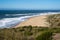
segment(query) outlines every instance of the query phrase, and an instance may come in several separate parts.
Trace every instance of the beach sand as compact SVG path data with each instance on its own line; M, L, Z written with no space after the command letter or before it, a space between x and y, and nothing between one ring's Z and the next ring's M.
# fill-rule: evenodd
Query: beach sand
M32 25L33 26L39 26L40 28L40 26L44 27L48 27L49 25L50 24L46 21L47 15L42 15L38 16L32 17L23 22L22 22L16 26L14 27L19 27Z

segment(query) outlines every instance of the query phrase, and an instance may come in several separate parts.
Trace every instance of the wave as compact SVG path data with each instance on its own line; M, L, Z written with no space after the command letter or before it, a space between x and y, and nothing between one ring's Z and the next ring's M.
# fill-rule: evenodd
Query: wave
M18 16L25 15L29 15L27 14L5 14L5 16Z
M24 14L5 14L5 16L25 16L30 15L34 15L36 13L26 13Z
M46 13L40 13L40 15L47 15L56 14L60 14L60 12L48 12Z
M30 15L30 16L27 14L14 14L14 16L17 15L17 16L20 15L26 15L28 16L24 16L12 18L4 18L0 20L0 28L8 28L13 27L21 22L25 21L26 20L31 17L37 16L44 15L56 14L60 14L60 12L49 12L47 13L38 13L34 15ZM9 15L8 14L8 16L9 16Z
M12 18L5 18L1 20L0 21L0 28L8 28L14 26L19 23L23 21L28 19L29 17L33 17L31 16L22 16L24 17L20 17Z

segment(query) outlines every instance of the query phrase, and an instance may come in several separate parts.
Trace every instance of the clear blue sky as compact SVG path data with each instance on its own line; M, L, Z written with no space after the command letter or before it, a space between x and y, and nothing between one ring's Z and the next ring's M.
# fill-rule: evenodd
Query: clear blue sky
M0 0L0 9L60 9L60 0Z

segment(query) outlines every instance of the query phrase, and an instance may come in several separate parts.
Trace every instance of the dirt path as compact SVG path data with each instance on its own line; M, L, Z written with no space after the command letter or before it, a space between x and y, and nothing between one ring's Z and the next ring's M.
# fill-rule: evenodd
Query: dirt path
M60 33L56 33L53 37L53 40L60 40Z

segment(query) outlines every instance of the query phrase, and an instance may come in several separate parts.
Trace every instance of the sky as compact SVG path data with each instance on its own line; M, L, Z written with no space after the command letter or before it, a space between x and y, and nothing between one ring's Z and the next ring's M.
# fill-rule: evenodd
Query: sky
M0 0L0 9L42 9L40 10L45 9L49 9L53 10L57 9L55 10L60 10L60 0Z

